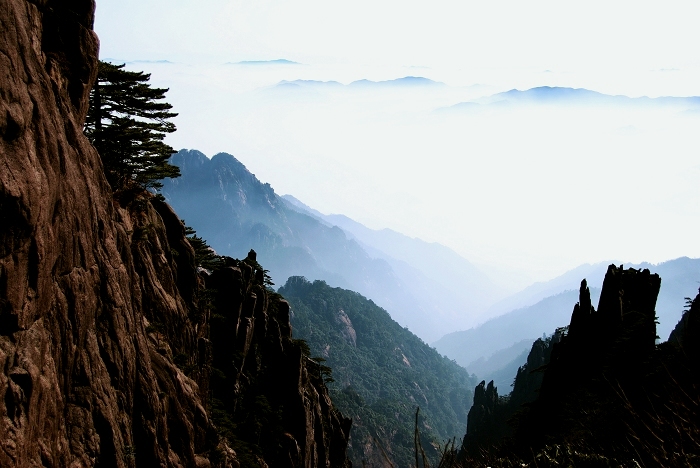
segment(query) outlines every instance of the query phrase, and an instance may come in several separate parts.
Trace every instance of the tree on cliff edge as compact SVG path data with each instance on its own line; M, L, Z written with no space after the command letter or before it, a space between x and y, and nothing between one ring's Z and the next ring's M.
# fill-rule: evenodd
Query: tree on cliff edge
M90 105L85 126L85 133L100 154L108 180L115 191L135 183L145 188L158 188L163 185L158 181L166 177L174 178L180 175L178 168L168 163L168 159L176 150L163 142L165 134L175 132L175 125L168 120L178 115L169 111L173 107L163 100L168 89L151 87L148 83L151 74L123 70L125 65L115 65L100 61L97 81L90 94Z

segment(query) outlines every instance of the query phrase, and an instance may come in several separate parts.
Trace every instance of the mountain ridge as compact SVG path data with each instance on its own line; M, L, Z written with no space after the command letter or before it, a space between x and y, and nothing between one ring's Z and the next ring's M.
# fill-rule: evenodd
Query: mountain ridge
M689 299L688 309L675 328L671 339L660 344L655 341L655 303L662 279L648 270L625 269L610 265L605 276L597 309L592 306L587 282L583 280L567 326L558 328L552 336L534 342L525 364L517 371L512 393L502 398L492 380L488 385L483 381L477 386L460 457L481 466L490 457L506 456L510 466L522 466L531 460L537 465L544 461L571 466L693 466L698 458L698 408L696 403L700 378L700 348L697 344L700 319L700 293Z
M261 65L301 65L301 63L293 61L286 59L274 59L272 60L247 60L236 62L228 62L225 64L236 65L254 65L252 66Z
M344 215L338 214L325 215L311 208L289 194L281 197L297 208L314 216L329 225L338 226L360 243L370 255L386 260L398 274L406 267L418 270L426 281L430 281L430 286L443 294L449 291L451 301L458 301L460 305L457 309L470 311L469 320L478 320L481 312L501 293L491 280L473 264L450 248L436 242L427 242L417 238L413 238L387 228L377 230L368 228L360 223ZM465 322L458 317L444 316L456 326ZM415 283L412 287L419 288L424 286Z
M188 224L196 226L198 231L218 253L238 257L253 247L261 261L269 270L274 282L283 283L289 276L302 276L312 279L323 279L332 285L356 291L370 298L390 312L395 319L416 332L427 341L441 336L441 330L448 331L452 328L444 319L452 314L473 312L461 309L461 305L450 301L449 295L436 292L445 288L438 280L423 277L417 270L394 261L396 272L387 259L372 256L353 238L340 228L289 206L289 202L277 196L270 185L262 183L231 155L221 152L210 160L204 154L194 150L183 150L171 157L171 163L179 167L182 175L179 179L166 179L161 192ZM447 306L453 309L443 311Z
M301 87L311 87L330 86L348 89L390 88L423 87L437 87L446 86L445 83L435 81L425 77L409 76L399 78L376 81L366 79L356 80L346 84L333 80L327 81L308 79L283 80L272 87L296 86Z
M421 410L421 429L425 446L429 447L431 457L437 455L433 445L462 435L465 426L472 386L477 383L465 370L440 354L391 318L387 312L357 293L339 288L332 288L322 281L311 282L299 277L291 277L279 291L290 303L294 336L307 340L312 355L320 357L319 362L331 368L329 387L333 400L345 416L352 417L354 422L348 451L354 466L384 466L383 449L396 466L409 466L414 457L414 441L411 433L417 405Z
M592 284L601 284L608 268L606 263L581 265L548 282L537 283L493 307L500 307L504 304L514 305L518 308L492 318L477 326L466 330L453 332L432 343L439 351L466 367L479 359L487 359L489 355L508 348L513 344L524 339L533 339L549 333L566 320L568 312L567 304L575 303L578 292L573 283L584 277ZM656 303L656 311L660 321L656 328L661 340L666 340L681 316L685 305L684 298L694 296L700 283L700 259L681 257L654 265L644 262L640 264L628 264L628 268L648 269L664 278ZM600 289L591 286L590 291L593 302L598 301ZM484 376L498 370L487 366Z
M583 88L577 88L553 86L540 86L523 90L513 89L477 99L458 103L453 105L437 109L438 112L453 111L469 111L491 106L515 106L523 104L557 104L600 105L633 106L641 107L648 106L683 107L687 109L696 109L700 107L700 96L671 96L649 97L645 96L633 97L622 95L611 95Z

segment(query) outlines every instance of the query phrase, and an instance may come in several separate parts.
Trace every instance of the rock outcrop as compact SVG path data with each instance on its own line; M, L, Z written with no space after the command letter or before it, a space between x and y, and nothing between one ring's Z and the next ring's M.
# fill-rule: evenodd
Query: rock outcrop
M216 423L230 431L227 435L234 445L241 458L248 457L253 465L257 459L276 467L343 467L350 466L345 456L352 421L344 417L334 408L325 385L321 365L310 358L308 346L304 341L292 339L289 304L279 295L265 288L263 271L256 261L255 252L251 251L248 257L242 261L225 258L225 266L213 272L206 282L212 296L214 315L212 319L213 366L212 391L214 406L220 410Z
M700 395L700 375L695 346L698 336L692 325L700 311L700 300L695 299L668 343L656 344L655 321L655 303L662 279L646 270L625 269L611 265L606 274L597 310L592 306L586 281L582 282L578 304L574 307L570 325L557 331L550 343L535 343L526 367L539 368L519 371L511 395L501 404L490 410L491 418L485 418L465 436L463 455L475 457L481 450L496 453L518 453L525 458L541 450L541 456L548 457L547 447L566 447L564 452L585 458L616 464L640 463L644 466L693 466L699 460L700 412L697 402ZM488 429L491 437L477 437Z
M550 337L538 339L534 342L524 365L518 368L516 376L514 380L512 393L500 398L492 380L488 385L483 381L475 390L474 403L468 414L467 432L463 440L462 451L466 454L473 454L503 445L506 440L513 436L513 419L524 407L537 399L542 382L545 366L549 363L552 350L555 344L559 343L564 333L564 329L557 329Z
M239 462L212 422L210 399L212 360L218 357L210 340L211 314L205 282L195 265L195 256L178 216L165 204L138 189L114 194L105 178L100 158L83 134L89 91L96 77L98 39L92 30L95 1L5 0L0 4L0 195L0 437L0 466L146 466L177 467L238 466ZM333 460L343 460L348 422L335 413L323 386L309 385L309 363L297 355L296 361L285 361L279 387L299 393L290 421L292 440L302 455L279 466L331 466ZM242 345L235 336L228 336L229 345L241 351L245 363L270 362L256 337L284 346L290 341L288 319L268 328L265 292L257 297L235 278L226 288L241 288L254 308L243 308L249 328Z
M700 294L694 298L685 298L688 302L688 309L684 311L683 316L674 329L671 334L668 341L673 344L679 347L682 352L689 360L697 365L700 365L700 301L698 298Z
M494 382L490 381L488 385L483 381L475 388L474 395L474 403L468 414L467 427L468 438L463 441L464 447L475 448L486 445L503 437L507 426L500 424L502 420L501 414L505 406L499 399L497 388L494 386Z
M531 414L520 430L519 438L529 439L532 444L541 445L557 437L565 437L569 440L587 440L589 444L604 446L624 432L623 411L618 396L619 391L632 398L642 397L648 372L655 358L655 305L661 282L660 277L646 270L625 269L611 265L606 273L597 310L591 306L590 296L586 283L582 281L579 303L574 307L568 332L554 348L545 372L537 400L533 405Z

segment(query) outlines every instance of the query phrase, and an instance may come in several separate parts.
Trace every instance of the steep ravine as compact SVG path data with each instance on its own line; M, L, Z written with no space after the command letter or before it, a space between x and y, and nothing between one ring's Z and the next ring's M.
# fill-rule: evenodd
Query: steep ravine
M87 0L77 2L5 0L0 4L0 221L0 466L46 466L175 467L238 466L240 457L230 449L211 420L210 379L218 345L209 341L211 311L203 278L195 267L194 254L177 215L165 204L137 191L112 195L98 155L82 133L90 89L96 74L98 40L92 29L95 3ZM272 466L340 466L343 462L348 422L333 410L324 386L313 381L310 361L300 354L286 370L280 387L294 390L288 401L298 403L289 425L270 436L284 438L294 450L292 459ZM237 288L247 305L237 310L252 321L246 331L229 337L218 347L238 349L243 363L267 362L264 346L255 346L256 340L292 343L289 328L258 326L268 314L266 292L256 295L253 275L223 287ZM236 411L229 418L236 423Z

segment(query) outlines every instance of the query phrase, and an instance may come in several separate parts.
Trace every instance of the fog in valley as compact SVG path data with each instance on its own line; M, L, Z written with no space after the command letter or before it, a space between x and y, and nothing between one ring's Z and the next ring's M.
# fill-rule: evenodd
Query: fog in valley
M257 6L212 0L197 7L169 3L163 22L149 23L161 3L101 2L96 28L102 40L102 59L151 73L153 85L169 88L168 99L174 106L178 131L166 139L173 147L197 149L210 157L221 151L232 154L262 182L269 183L278 195L289 194L322 216L341 214L374 230L388 229L450 248L481 270L493 282L490 299L474 309L450 311L448 329L463 330L514 310L531 307L550 296L577 289L579 271L596 268L597 279L609 262L652 265L681 257L700 257L700 247L695 239L700 211L697 126L700 122L700 64L691 51L696 39L680 4L660 12L641 10L628 3L611 7L601 3L576 13L553 2L529 10L516 2L479 6L444 3L429 11L412 4L357 5L336 9L319 1L294 6L267 1ZM661 322L666 335L682 312L683 298L678 296ZM559 285L536 297L509 296L537 282ZM449 278L457 274L436 261L437 276ZM566 285L554 279L580 266ZM553 321L567 323L569 306Z
M3 0L0 91L0 340L0 466L392 467L697 466L700 452L700 87L696 2L563 1L267 0L120 0L60 1Z
M485 268L506 291L514 292L535 280L546 280L580 264L608 260L659 262L684 255L698 256L692 233L698 214L698 194L693 185L698 176L696 127L700 118L700 105L697 100L599 99L595 103L551 90L526 100L499 94L511 88L482 85L453 86L444 82L403 78L410 73L430 76L430 70L397 70L393 78L375 82L343 80L330 80L330 70L309 65L269 64L192 66L184 64L135 62L128 67L150 71L156 84L170 88L169 96L179 114L177 131L168 141L177 148L197 148L210 155L222 150L232 153L263 181L271 184L278 193L288 193L325 214L341 213L376 229L388 227L408 235L444 244ZM541 86L562 82L543 72Z

